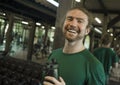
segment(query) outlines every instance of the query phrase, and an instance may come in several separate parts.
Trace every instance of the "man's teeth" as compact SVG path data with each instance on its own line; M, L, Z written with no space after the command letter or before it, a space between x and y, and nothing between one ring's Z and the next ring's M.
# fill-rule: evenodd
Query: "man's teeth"
M70 32L75 33L77 31L73 30L67 30Z

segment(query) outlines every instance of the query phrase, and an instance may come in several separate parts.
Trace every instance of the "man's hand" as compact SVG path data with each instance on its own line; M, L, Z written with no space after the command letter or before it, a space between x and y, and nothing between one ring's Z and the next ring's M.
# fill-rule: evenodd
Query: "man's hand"
M65 83L64 80L62 79L62 77L59 77L59 80L56 79L57 78L51 77L51 76L47 76L45 77L45 81L43 82L43 85L65 85ZM51 82L53 82L52 84ZM50 82L49 82L50 81ZM54 84L53 83L54 83Z

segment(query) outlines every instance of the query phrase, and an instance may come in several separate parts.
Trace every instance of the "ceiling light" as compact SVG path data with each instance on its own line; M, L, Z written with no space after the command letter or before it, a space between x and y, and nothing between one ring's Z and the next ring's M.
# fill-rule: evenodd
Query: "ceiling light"
M22 24L28 24L28 22L22 21Z
M110 36L113 36L113 33L111 33Z
M43 29L46 27L44 26L40 27Z
M7 14L3 13L4 16Z
M94 29L94 30L99 33L102 34L102 32L97 28Z
M2 12L0 12L1 15L5 16L6 14Z
M77 2L81 2L81 0L74 0Z
M59 6L59 3L53 0L47 0L47 1L57 7Z
M55 29L55 27L53 26L50 28Z
M41 23L38 23L37 21L36 25L41 26Z
M101 24L101 20L99 18L95 17L95 20L100 24Z
M113 39L116 40L116 38Z
M107 32L110 32L110 30L107 30Z

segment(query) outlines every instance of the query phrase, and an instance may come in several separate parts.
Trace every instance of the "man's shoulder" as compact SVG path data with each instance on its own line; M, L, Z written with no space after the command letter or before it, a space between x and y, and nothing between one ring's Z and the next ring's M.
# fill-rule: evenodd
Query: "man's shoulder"
M97 48L96 49L95 47L94 52L97 52L101 51L106 50L106 48L100 47Z
M87 55L86 53L85 57L86 55L86 59L87 61L86 62L89 69L89 72L94 75L97 74L102 74L99 76L105 77L103 65L89 50L86 50Z
M52 53L61 52L62 52L62 48L60 48L53 50Z
M89 63L89 64L93 66L94 64L94 66L99 65L101 65L101 62L88 50L86 50L85 54L86 52L85 56L86 56Z
M58 48L58 49L53 50L50 55L51 56L55 55L54 56L64 53L62 51L62 48Z

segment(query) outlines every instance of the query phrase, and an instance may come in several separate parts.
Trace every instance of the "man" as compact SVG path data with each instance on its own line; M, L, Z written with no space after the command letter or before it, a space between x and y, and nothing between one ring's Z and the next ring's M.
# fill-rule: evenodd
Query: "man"
M71 9L67 12L65 20L63 26L63 33L65 37L65 43L64 47L56 50L52 52L49 58L50 59L56 59L57 62L59 66L58 70L59 72L59 76L61 76L58 80L55 78L50 76L46 76L45 79L46 80L42 83L45 85L104 85L105 81L105 77L103 68L101 63L85 48L83 44L83 40L86 35L90 32L90 25L91 23L90 18L88 13L85 9L76 7ZM54 83L49 83L52 82Z
M102 43L101 47L95 49L93 53L97 58L99 60L101 60L99 61L103 64L106 77L106 81L107 79L106 83L107 85L109 78L110 69L111 65L113 68L117 68L118 66L119 59L115 51L110 48L112 40L112 39L108 33L104 34L104 35L101 39L102 42L100 43Z

